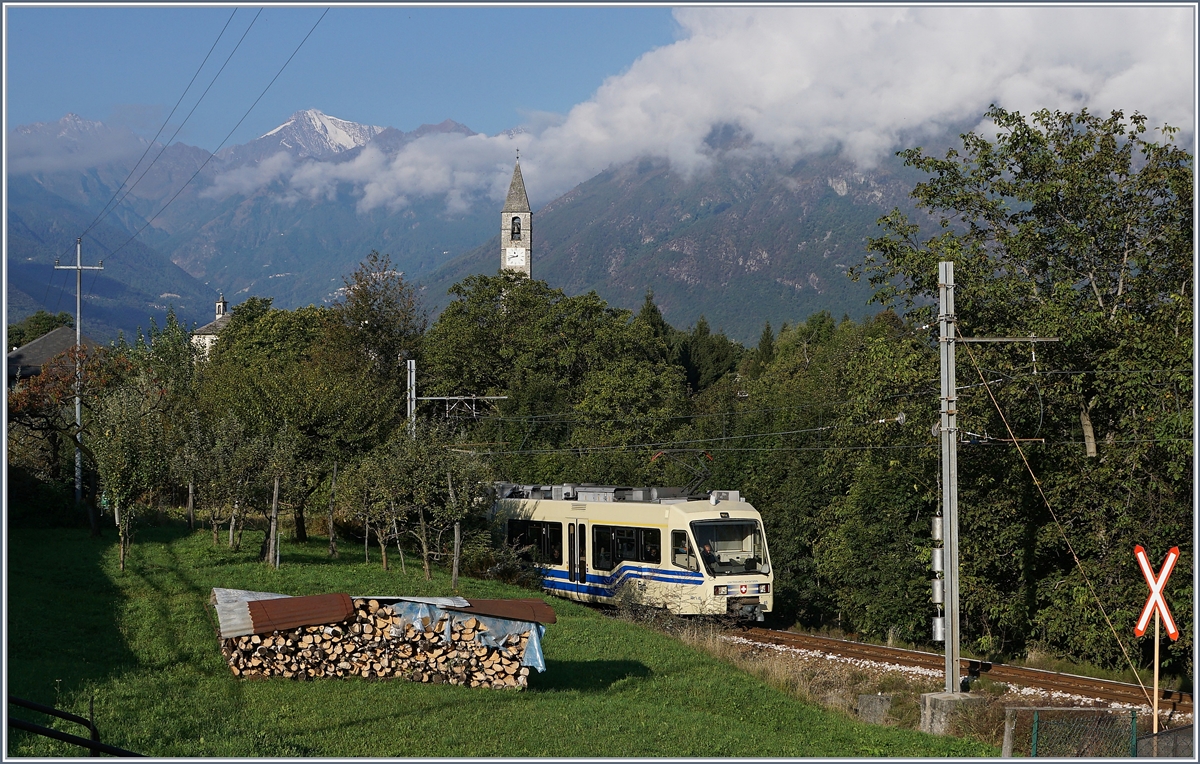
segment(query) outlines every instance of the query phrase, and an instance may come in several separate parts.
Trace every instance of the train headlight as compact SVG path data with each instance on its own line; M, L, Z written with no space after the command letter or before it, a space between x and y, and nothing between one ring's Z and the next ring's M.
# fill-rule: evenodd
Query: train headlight
M758 589L759 593L765 594L770 592L770 583L763 583L765 584L760 584Z
M725 585L716 585L714 588L714 596L722 596L727 595L728 591L728 587Z

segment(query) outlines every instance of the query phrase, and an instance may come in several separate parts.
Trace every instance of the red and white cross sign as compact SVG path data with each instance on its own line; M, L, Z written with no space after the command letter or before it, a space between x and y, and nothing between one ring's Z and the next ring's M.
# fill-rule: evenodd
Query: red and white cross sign
M1150 592L1134 630L1136 636L1143 636L1156 609L1160 613L1171 640L1178 640L1179 633L1162 593L1166 583L1179 556L1178 547L1173 547L1169 550L1162 567L1157 575L1152 571L1145 549L1140 545L1136 545L1134 552L1143 575L1149 587Z

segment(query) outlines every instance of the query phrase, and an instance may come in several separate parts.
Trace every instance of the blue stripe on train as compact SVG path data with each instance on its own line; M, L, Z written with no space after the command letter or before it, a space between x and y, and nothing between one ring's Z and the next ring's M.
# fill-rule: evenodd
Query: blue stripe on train
M570 582L566 571L548 569L544 572L543 587L554 592L584 594L594 596L613 597L621 584L630 578L672 584L699 585L704 583L704 575L697 572L667 570L652 568L623 565L611 573L603 575L587 574L587 582Z

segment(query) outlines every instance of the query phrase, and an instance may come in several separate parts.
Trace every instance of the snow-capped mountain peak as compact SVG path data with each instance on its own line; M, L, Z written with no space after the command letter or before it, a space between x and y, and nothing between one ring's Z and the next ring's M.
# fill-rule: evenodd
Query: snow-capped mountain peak
M364 145L386 128L352 122L327 115L316 109L309 109L295 113L284 123L260 137L258 141L277 141L280 145L301 156L325 157Z

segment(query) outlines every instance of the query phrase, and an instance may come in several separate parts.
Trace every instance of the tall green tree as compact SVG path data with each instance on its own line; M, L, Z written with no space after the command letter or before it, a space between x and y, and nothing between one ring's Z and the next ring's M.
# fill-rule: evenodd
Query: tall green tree
M389 256L372 251L345 281L341 297L333 306L340 327L344 330L343 347L357 355L362 363L368 364L378 381L404 380L406 361L417 356L427 324L427 319L415 288L403 278L403 274L395 270Z
M897 210L880 220L885 235L869 241L869 255L854 275L869 277L882 303L907 307L915 317L929 317L936 299L939 260L955 262L957 320L963 336L1057 336L1061 342L1036 348L965 346L960 350L959 383L977 385L959 396L960 427L989 444L1000 438L1045 438L1047 443L1015 447L966 449L960 460L965 633L987 649L999 634L1018 641L1027 636L1064 655L1118 666L1124 661L1117 634L1126 635L1145 594L1130 552L1135 543L1181 547L1183 568L1192 565L1192 338L1193 157L1172 142L1175 130L1164 126L1157 142L1141 114L1040 111L1028 117L993 106L987 113L995 134L969 133L941 159L914 149L901 152L906 164L930 174L912 193L918 207L939 223L931 234ZM1183 581L1168 597L1184 625L1191 621L1191 586ZM1192 635L1187 628L1170 653L1176 669L1190 673ZM1153 651L1145 638L1140 643L1142 661ZM1039 481L1036 485L1026 471L1026 459Z
M450 289L456 298L428 331L422 384L438 395L507 395L499 409L501 416L491 419L478 432L479 441L498 444L495 467L507 479L521 481L553 480L639 482L654 452L643 446L636 454L619 452L662 436L666 422L686 407L680 370L666 360L670 354L664 341L646 321L631 320L630 312L611 308L593 292L573 297L522 275L505 272L493 277L472 276ZM609 448L607 456L596 455L595 446Z

